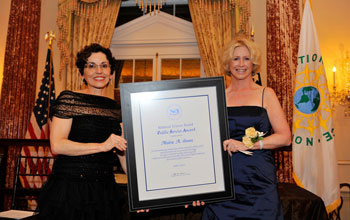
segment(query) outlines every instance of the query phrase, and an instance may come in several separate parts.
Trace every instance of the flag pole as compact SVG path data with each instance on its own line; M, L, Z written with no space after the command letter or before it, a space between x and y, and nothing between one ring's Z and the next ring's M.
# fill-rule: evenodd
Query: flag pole
M47 108L48 114L48 123L50 119L50 108L51 94L52 76L52 68L53 62L52 45L52 41L56 39L55 33L51 30L45 34L45 40L48 41L48 49L49 49L51 54L50 57L50 64L49 81L49 86L48 103L48 110Z

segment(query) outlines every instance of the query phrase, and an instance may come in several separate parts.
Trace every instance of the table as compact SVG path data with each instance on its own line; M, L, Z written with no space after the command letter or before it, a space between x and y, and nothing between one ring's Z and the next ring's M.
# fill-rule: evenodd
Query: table
M295 184L287 183L281 183L277 186L279 187L280 197L282 204L284 215L284 220L327 220L328 218L326 210L324 203L322 199L316 195L300 187Z
M278 185L284 216L284 220L328 220L326 209L322 199L316 195L304 189L299 187L295 184L287 183L280 183ZM181 207L164 209L160 210L151 210L149 214L144 214L128 213L127 206L123 208L127 215L127 219L140 220L138 219L161 220L200 220L203 207L191 207L187 209ZM125 198L128 194L124 191Z

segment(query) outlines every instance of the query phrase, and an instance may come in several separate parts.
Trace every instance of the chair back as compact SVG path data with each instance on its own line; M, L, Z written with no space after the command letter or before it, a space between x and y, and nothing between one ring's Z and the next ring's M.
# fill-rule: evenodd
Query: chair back
M339 206L334 210L328 214L328 219L331 220L341 220L341 216L340 214L343 204L343 198L344 197L340 196L341 202ZM350 190L350 184L348 183L341 183L340 185L340 189L345 188L347 187L349 192Z
M17 161L16 165L13 191L11 209L28 210L35 210L36 206L36 201L40 191L43 185L47 180L51 172L54 160L54 158L50 153L49 156L29 156L19 155Z

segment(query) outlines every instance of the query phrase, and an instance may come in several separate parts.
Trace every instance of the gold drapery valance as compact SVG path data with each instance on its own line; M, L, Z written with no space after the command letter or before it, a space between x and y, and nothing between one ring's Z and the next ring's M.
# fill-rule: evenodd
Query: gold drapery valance
M58 5L58 12L57 23L59 30L57 43L61 53L60 58L59 77L65 76L66 80L66 89L77 90L81 87L79 72L75 67L76 53L83 48L83 47L92 43L98 43L105 47L109 47L113 34L121 3L121 0L59 0ZM107 96L113 97L113 88L109 87Z
M98 1L100 0L81 0L81 2L90 3L100 2Z
M244 32L249 31L249 20L251 13L250 5L250 1L246 0L195 0L191 2L197 5L202 12L205 13L212 15L219 15L223 13L228 13L226 12L234 13L235 19L235 32L240 32L240 31Z

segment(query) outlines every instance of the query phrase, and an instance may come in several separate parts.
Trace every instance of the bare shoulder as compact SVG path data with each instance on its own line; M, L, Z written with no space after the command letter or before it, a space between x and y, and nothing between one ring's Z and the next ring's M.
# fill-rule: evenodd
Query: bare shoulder
M274 90L270 87L265 87L265 94L268 96L276 96L276 94Z
M279 105L279 101L275 92L272 88L268 87L266 87L264 93L264 101L266 104L267 109L269 107L275 107L273 106Z
M265 95L264 96L267 101L271 100L272 99L277 99L277 96L275 92L272 88L268 87L266 87L264 93Z

